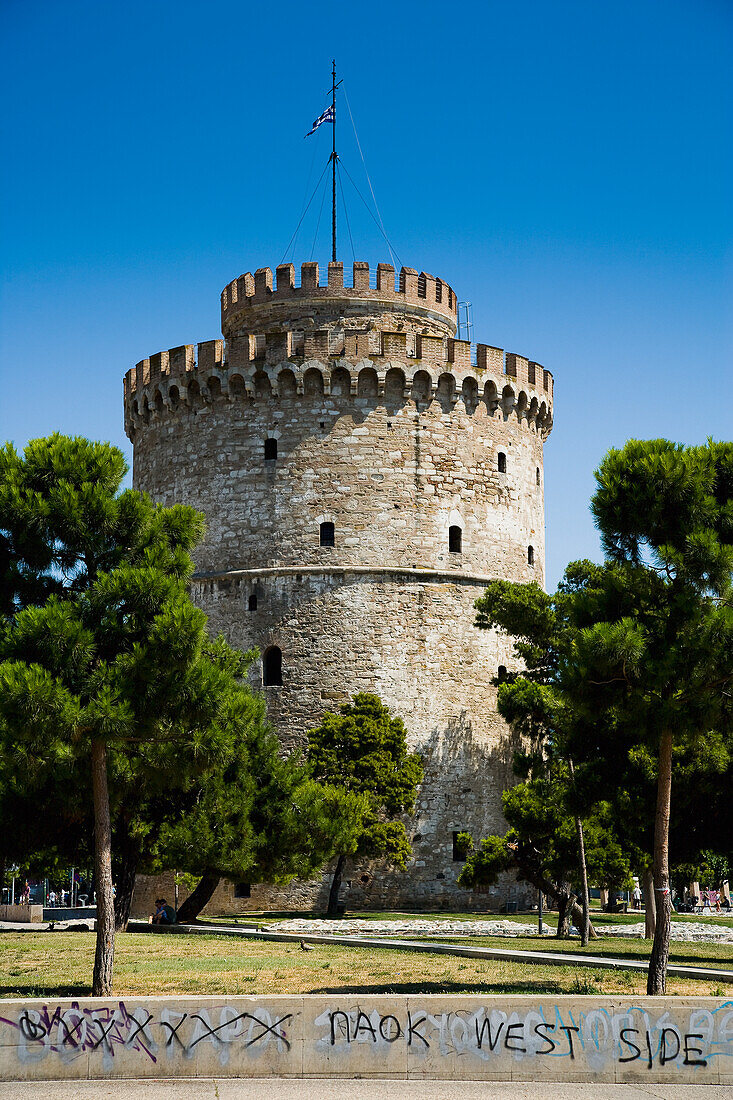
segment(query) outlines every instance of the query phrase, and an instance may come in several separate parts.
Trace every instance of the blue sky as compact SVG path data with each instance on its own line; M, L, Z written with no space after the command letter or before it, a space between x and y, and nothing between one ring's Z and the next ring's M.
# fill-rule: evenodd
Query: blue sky
M546 448L547 582L553 587L568 559L600 555L588 508L594 469L607 449L633 436L699 442L707 437L730 438L733 401L731 70L733 7L725 0L625 0L609 5L569 2L415 2L234 4L160 0L155 4L3 0L0 85L4 107L0 207L3 271L0 325L0 437L17 443L56 430L112 440L131 455L122 427L121 377L133 363L157 350L219 335L219 290L242 271L279 263L301 212L309 175L312 187L328 155L329 127L304 142L303 135L327 103L331 56L337 59L389 237L402 263L445 277L473 305L474 339L527 355L555 373L555 428ZM389 260L385 243L349 183L344 180L356 259ZM295 260L329 258L327 206L316 235L317 198L297 240ZM364 194L368 189L345 110L338 115L342 161ZM342 232L340 255L351 262L349 234Z

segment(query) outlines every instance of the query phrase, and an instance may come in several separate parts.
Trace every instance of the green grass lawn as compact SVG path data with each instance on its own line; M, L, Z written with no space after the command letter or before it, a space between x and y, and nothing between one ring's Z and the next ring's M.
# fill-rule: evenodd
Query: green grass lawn
M509 939L501 937L477 936L473 937L441 937L439 941L431 936L429 942L451 943L457 945L525 950L530 951L540 950L553 953L592 955L626 959L647 962L651 948L651 941L622 936L604 937L590 941L587 947L583 948L578 938L559 940L553 937L543 937L541 944L536 937L518 937ZM670 953L670 962L680 965L708 967L733 970L733 945L702 943L683 943L672 941Z
M645 974L631 971L604 971L574 967L569 956L567 966L548 966L336 945L319 945L304 953L296 943L275 943L228 937L127 933L117 937L114 995L315 993L356 992L509 994L514 993L554 994L571 993L638 995L645 992ZM91 933L36 932L0 933L0 997L39 997L82 996L90 994L95 938ZM727 995L730 988L719 984L671 977L668 981L669 995ZM639 941L614 941L614 955L627 946L631 953L640 949ZM537 941L494 941L505 947L522 944L537 947ZM704 948L710 958L721 958L710 945L690 945ZM557 945L572 956L572 944Z

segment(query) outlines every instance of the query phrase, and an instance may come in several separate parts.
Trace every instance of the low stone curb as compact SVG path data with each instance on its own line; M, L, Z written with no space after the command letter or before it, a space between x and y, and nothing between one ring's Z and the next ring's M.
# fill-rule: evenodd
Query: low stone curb
M357 937L279 933L214 925L185 925L163 926L131 921L128 926L129 931L163 934L180 934L232 936L267 941L324 944L420 952L461 957L495 959L540 965L577 966L599 969L648 971L648 962L615 958L578 955L563 955L547 952L461 946L396 939L373 939ZM723 983L733 983L733 970L693 967L670 964L667 969L668 975L698 980L716 980Z

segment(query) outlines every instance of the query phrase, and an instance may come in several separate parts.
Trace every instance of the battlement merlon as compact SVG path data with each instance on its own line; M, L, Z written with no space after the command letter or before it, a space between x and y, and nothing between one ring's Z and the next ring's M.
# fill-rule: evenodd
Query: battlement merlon
M183 380L184 384L197 372L208 372L224 368L224 342L220 338L193 345L183 345L164 351L158 352L139 362L124 375L124 397L126 402L131 395L150 385L154 387L159 382L169 383L175 379Z
M294 321L299 310L314 301L323 306L328 302L339 303L337 312L348 313L350 304L355 305L363 315L365 304L373 304L375 314L385 308L428 318L446 335L453 336L456 330L458 309L457 296L449 284L427 273L403 266L396 277L394 265L383 263L377 265L373 286L368 262L355 261L352 270L352 286L345 285L343 262L329 262L325 280L320 276L318 263L309 262L301 264L300 285L296 286L294 264L282 264L277 267L274 276L271 267L260 268L253 274L248 272L228 284L221 294L222 331L226 338L237 334L244 328L257 332L257 318L266 309L269 317L273 308L282 314L283 321ZM281 303L286 307L281 312L277 308Z
M554 376L539 364L524 357L490 345L427 335L411 336L403 331L387 331L347 335L337 350L330 346L331 333L326 329L301 333L285 332L265 333L261 339L252 336L236 337L224 344L223 340L213 340L195 345L183 345L152 355L127 372L124 381L125 409L130 410L133 401L146 399L150 408L157 402L169 405L172 390L181 398L190 388L206 392L211 378L218 378L221 392L230 392L229 380L238 375L242 380L279 373L281 368L291 368L299 379L312 364L322 364L326 373L345 367L356 377L362 368L373 366L381 376L401 363L407 378L426 371L432 380L431 388L436 389L441 375L451 376L457 386L472 378L480 389L493 380L498 392L505 390L520 395L526 391L529 401L545 402L552 409L554 393Z

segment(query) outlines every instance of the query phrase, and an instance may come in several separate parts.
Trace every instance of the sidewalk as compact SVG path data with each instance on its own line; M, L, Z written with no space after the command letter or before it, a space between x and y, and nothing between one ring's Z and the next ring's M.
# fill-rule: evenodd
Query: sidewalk
M7 1095L16 1100L37 1100L40 1095L59 1100L435 1100L649 1100L656 1097L665 1100L711 1100L722 1097L724 1086L656 1084L643 1085L573 1084L533 1082L475 1082L325 1079L214 1079L201 1078L192 1080L122 1081L93 1081L6 1083Z

